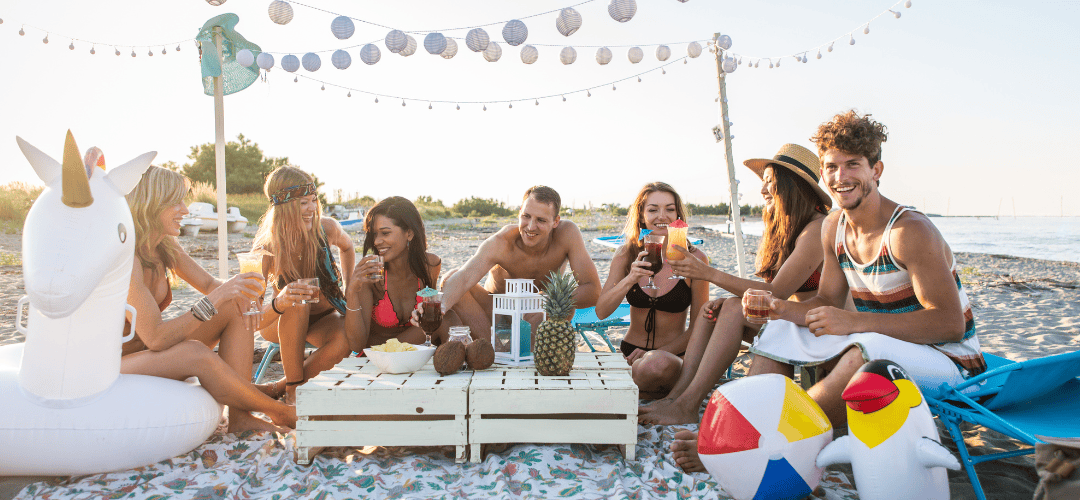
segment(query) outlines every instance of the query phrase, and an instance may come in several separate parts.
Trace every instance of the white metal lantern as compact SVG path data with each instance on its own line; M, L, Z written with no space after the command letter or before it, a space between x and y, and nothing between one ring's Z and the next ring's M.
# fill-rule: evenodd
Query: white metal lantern
M606 47L602 47L597 50L596 55L596 59L597 63L601 65L605 65L609 63L612 59L613 55L610 49Z
M640 62L643 58L643 51L638 47L633 47L628 50L628 58L631 63L636 64Z
M608 6L609 15L615 20L619 22L627 22L633 17L636 12L636 0L611 0Z
M486 31L481 28L474 28L467 33L466 40L466 46L474 52L481 52L487 49L490 40Z
M445 36L440 33L434 32L425 36L424 43L425 50L430 54L437 55L442 53L447 48L447 40Z
M406 40L406 44L404 48L398 52L401 55L407 57L415 53L417 47L417 43L415 39L410 35L405 35Z
M294 72L298 70L300 66L300 60L294 55L290 54L283 57L281 63L282 69L288 72Z
M721 49L726 50L730 49L732 45L732 40L730 36L726 35L721 35L717 40L717 44Z
M660 61L666 61L670 57L671 53L670 48L665 45L661 45L657 47L655 54L656 58Z
M293 10L291 6L288 2L281 0L273 0L268 7L268 13L271 20L275 23L282 25L288 24L293 18Z
M567 46L563 48L560 53L560 61L565 65L573 64L576 60L577 54L576 50L572 47Z
M494 62L498 61L501 56L502 50L500 46L494 41L490 41L487 48L483 51L483 55L485 59L489 62Z
M351 64L351 58L350 54L346 50L338 49L332 54L331 59L333 66L338 69L347 69Z
M254 64L255 56L253 52L249 49L242 49L236 53L236 62L245 67L249 67Z
M381 58L381 51L376 45L369 43L360 49L360 57L363 62L368 65L375 65Z
M692 58L696 58L700 56L702 52L702 47L698 42L694 41L689 43L687 47L687 52L688 56Z
M339 39L348 39L354 34L355 28L353 21L348 16L338 16L331 22L331 31L334 36Z
M558 31L563 35L568 37L576 32L582 26L582 19L579 13L573 8L568 7L561 10L559 15L556 20L556 26Z
M265 52L261 52L256 58L256 63L261 69L265 70L269 70L274 66L275 62L274 57L270 54Z
M304 55L302 59L302 64L305 70L310 72L314 72L318 70L321 66L321 59L316 53L309 52Z
M458 46L456 41L452 38L445 38L446 42L446 46L444 50L439 54L445 59L450 59L455 56L458 50Z
M397 53L406 48L407 42L406 35L401 31L396 29L389 32L386 36L384 42L388 50L393 53Z
M528 30L525 24L521 21L516 19L507 22L502 31L502 35L507 44L513 46L517 46L524 43L528 35Z
M506 293L493 295L492 324L491 340L495 353L495 363L510 365L524 365L531 364L533 359L532 346L532 325L523 319L525 314L540 313L546 320L546 314L543 308L546 298L539 293L531 279L505 279Z
M538 50L534 47L530 45L525 45L520 52L520 56L523 63L528 64L532 64L538 60Z

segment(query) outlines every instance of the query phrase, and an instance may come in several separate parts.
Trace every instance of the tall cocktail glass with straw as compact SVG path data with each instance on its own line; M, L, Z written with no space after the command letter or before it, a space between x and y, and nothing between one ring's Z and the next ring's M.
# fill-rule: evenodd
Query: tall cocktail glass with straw
M679 219L667 226L667 246L665 256L668 261L679 261L685 258L682 252L674 248L674 245L678 245L684 248L688 248L687 239L688 225L680 219ZM673 271L669 279L685 279Z
M432 347L431 336L441 325L443 313L441 303L443 294L429 287L416 293L422 299L420 319L420 325L426 336L426 342L422 345Z
M649 276L649 283L642 288L649 289L657 289L653 279L655 275L661 271L663 267L663 251L664 235L648 234L644 236L644 246L647 253L642 259L649 264L648 270L654 274Z
M240 265L240 274L254 272L262 275L262 261L267 252L248 252L236 254ZM249 331L256 331L262 318L262 312L257 301L252 299L247 310L243 312L245 323ZM261 282L259 286L265 286Z

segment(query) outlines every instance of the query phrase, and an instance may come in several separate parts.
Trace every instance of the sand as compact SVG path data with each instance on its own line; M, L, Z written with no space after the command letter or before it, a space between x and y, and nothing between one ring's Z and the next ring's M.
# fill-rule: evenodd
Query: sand
M972 302L983 350L1014 360L1022 360L1074 350L1080 331L1080 264L971 253L957 253L958 268ZM443 270L461 266L473 253L482 240L498 229L496 225L484 225L471 218L428 222L429 250L443 258ZM984 490L993 498L1031 498L1037 481L1033 458L1029 455L980 465L978 469ZM24 341L14 329L17 301L24 294L21 266L0 266L0 345ZM690 236L706 240L702 248L718 269L734 273L737 268L734 239L730 236L705 229L703 225L722 223L716 216L691 219ZM590 242L592 238L617 234L621 225L621 220L596 216L589 218L577 218L602 281L606 280L614 250ZM1014 441L981 427L973 426L965 430L969 448L980 454L1019 448ZM184 248L213 274L217 274L217 235L205 233L197 236L180 238ZM174 302L163 314L167 318L184 312L202 296L188 286L174 290ZM965 473L949 471L952 498L975 498ZM12 498L25 483L26 479L0 478L0 499ZM20 235L0 235L0 252L18 254L21 250ZM250 249L251 238L250 233L229 235L230 252L241 252ZM749 235L747 239L747 269L752 268L757 239ZM257 336L255 362L260 360L267 344ZM614 329L610 338L617 343L625 330ZM710 293L713 298L729 295L713 286ZM280 364L274 363L270 370L271 376L280 376ZM352 234L357 246L362 245L362 234ZM736 362L744 369L748 359L744 356ZM237 265L234 257L230 262L234 272ZM851 469L837 468L849 476Z

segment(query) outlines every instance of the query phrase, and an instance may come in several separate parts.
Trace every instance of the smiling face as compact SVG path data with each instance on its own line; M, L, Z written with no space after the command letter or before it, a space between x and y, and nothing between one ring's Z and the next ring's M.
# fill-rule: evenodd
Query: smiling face
M539 201L534 196L530 196L524 200L519 213L519 233L525 246L532 247L546 243L551 233L558 225L560 219L553 205Z
M162 229L162 236L179 236L182 218L189 213L187 208L182 201L173 205L165 207L160 214L159 219Z
M313 194L295 199L303 222L303 228L311 230L318 214L318 204L317 195Z
M382 256L385 262L390 262L400 257L407 258L407 250L409 243L414 236L412 231L404 229L394 223L392 218L378 214L373 220L375 232L374 245L375 250Z
M760 193L764 199L764 210L772 210L775 202L774 198L776 194L776 180L774 168L771 164L764 169L762 177L762 185Z
M643 209L642 216L645 228L653 231L653 233L663 235L667 234L667 226L679 218L677 204L673 194L665 191L654 191L646 197Z
M830 149L821 156L822 164L821 176L829 192L840 208L847 210L853 210L859 207L866 198L876 192L877 184L884 166L880 161L870 166L868 159L862 155L848 153L834 149Z

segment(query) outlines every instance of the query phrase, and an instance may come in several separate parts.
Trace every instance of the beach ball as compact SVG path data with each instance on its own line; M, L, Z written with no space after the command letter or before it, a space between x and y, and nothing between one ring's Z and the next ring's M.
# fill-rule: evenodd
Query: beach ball
M304 55L301 61L304 69L310 72L314 72L318 70L321 66L321 59L316 53L309 52Z
M538 59L538 50L534 47L530 45L525 45L520 52L520 57L523 63L527 64L531 64L535 63Z
M339 39L348 39L354 34L355 28L353 21L348 16L338 16L331 22L331 31L334 36Z
M474 52L483 52L488 46L490 41L489 36L483 28L474 28L467 33L466 38L466 44L469 49Z
M723 385L713 393L700 424L698 440L698 451L701 461L723 490L738 500L756 500L803 499L819 485L823 469L816 466L816 458L821 449L832 441L833 429L826 415L813 399L790 379L777 373L742 378Z
M446 42L446 47L439 55L445 59L451 59L457 54L458 48L457 42L452 38L445 38Z
M256 58L256 63L261 69L266 70L273 68L275 61L273 55L265 52L261 52Z
M293 18L293 10L290 4L282 0L275 0L268 6L268 14L272 21L278 24L283 25L288 24Z

